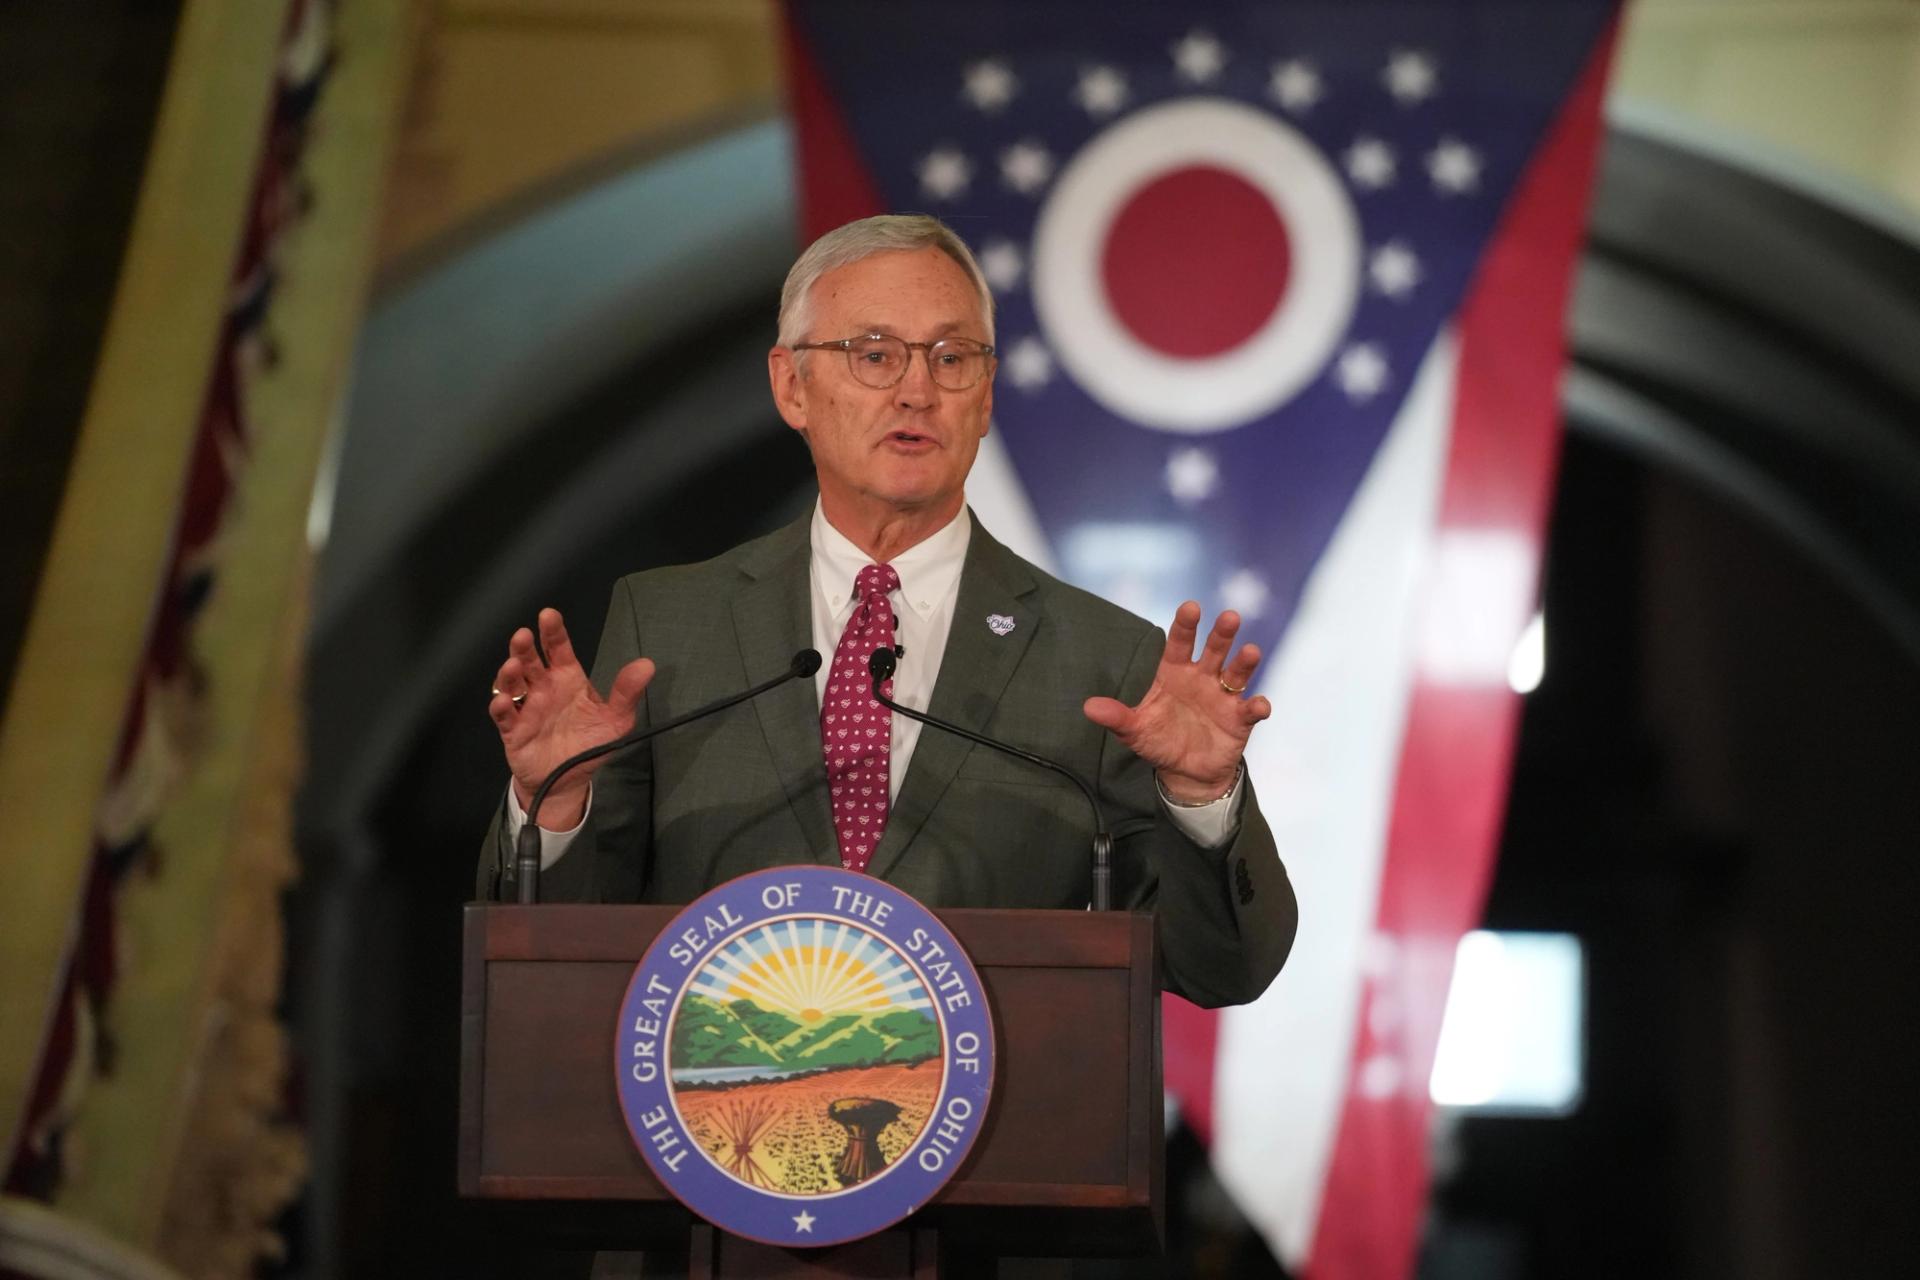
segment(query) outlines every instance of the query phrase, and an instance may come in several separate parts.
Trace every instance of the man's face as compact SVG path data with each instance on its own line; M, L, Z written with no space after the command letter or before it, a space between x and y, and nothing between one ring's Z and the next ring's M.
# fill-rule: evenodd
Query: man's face
M987 434L992 401L991 373L966 391L951 391L934 383L922 351L913 351L905 377L890 389L871 389L854 380L842 351L810 350L801 365L787 348L775 347L768 358L774 396L784 420L807 437L826 510L852 518L891 512L957 513L980 440ZM811 288L812 320L804 341L828 341L882 332L912 343L929 343L952 336L987 342L987 324L978 295L963 268L937 248L876 254L823 275Z

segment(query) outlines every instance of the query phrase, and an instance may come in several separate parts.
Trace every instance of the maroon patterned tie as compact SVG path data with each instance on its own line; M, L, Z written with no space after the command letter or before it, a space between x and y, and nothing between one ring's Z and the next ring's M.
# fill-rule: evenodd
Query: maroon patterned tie
M864 872L884 830L888 819L891 712L872 699L869 658L875 648L894 645L894 616L887 595L900 587L898 575L890 565L869 565L861 569L854 584L857 602L833 657L821 715L823 750L842 867ZM882 692L891 699L892 679L882 683Z

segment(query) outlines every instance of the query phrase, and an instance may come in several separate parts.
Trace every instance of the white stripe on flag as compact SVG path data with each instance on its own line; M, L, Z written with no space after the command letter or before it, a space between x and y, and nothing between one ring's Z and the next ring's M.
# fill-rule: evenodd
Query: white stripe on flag
M1275 714L1252 737L1247 764L1301 904L1300 931L1286 967L1268 993L1252 1005L1222 1011L1215 1060L1213 1165L1234 1199L1284 1262L1296 1269L1309 1251L1351 1065L1361 972L1373 924L1412 670L1420 585L1429 557L1447 460L1458 345L1449 327L1437 336L1388 435L1310 579L1277 654L1267 660L1259 688L1274 702ZM982 526L1015 552L1052 573L1054 556L1027 493L996 433L983 442L967 486L968 500Z
M1450 329L1442 329L1341 524L1310 577L1301 602L1260 685L1276 712L1251 738L1247 765L1300 901L1300 929L1291 956L1273 987L1255 1004L1222 1011L1215 1062L1213 1164L1227 1189L1285 1263L1296 1269L1309 1250L1351 1067L1361 971L1373 928L1396 771L1412 679L1412 651L1419 601L1447 462L1458 347Z
M1052 549L996 428L983 439L966 485L967 499L982 526L1011 551L1051 574L1057 574Z

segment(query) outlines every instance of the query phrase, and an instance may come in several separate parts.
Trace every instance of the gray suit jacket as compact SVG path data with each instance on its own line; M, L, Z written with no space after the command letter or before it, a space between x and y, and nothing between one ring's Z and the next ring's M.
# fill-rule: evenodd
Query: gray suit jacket
M1155 910L1169 989L1205 1006L1246 1002L1265 990L1290 950L1298 918L1293 891L1250 787L1236 838L1224 849L1204 850L1181 835L1163 814L1150 767L1082 715L1084 698L1105 693L1135 704L1149 686L1165 641L1161 630L1103 600L1052 578L1000 545L975 522L930 713L1051 758L1095 783L1115 839L1115 903ZM839 865L820 744L818 702L813 680L794 680L767 694L614 756L597 772L588 826L542 878L543 900L681 903L741 874L790 862ZM869 870L933 907L1083 908L1090 898L1090 819L1083 796L1063 779L928 726L922 732ZM803 519L710 561L629 575L616 585L594 666L594 682L604 690L620 666L643 653L659 667L640 708L640 722L658 722L777 674L811 643L808 518ZM511 859L497 821L479 870L483 894L497 858ZM1012 616L1014 630L1000 637L985 625L989 613Z

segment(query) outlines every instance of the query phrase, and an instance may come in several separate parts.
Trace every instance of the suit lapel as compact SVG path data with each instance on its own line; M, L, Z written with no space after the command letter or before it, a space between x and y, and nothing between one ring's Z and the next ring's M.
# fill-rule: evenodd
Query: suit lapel
M748 581L734 599L733 614L741 654L750 678L759 680L786 667L797 650L811 646L809 515L773 535L740 565ZM813 679L795 679L753 700L775 769L815 862L838 866L838 846L832 825L820 739L818 698Z
M975 518L951 626L928 713L982 733L1039 626L1038 584L1024 563L986 533ZM955 735L927 725L921 731L902 787L889 815L887 829L867 869L871 875L884 877L918 834L973 745ZM987 625L992 614L1013 618L1014 628L1002 636Z

